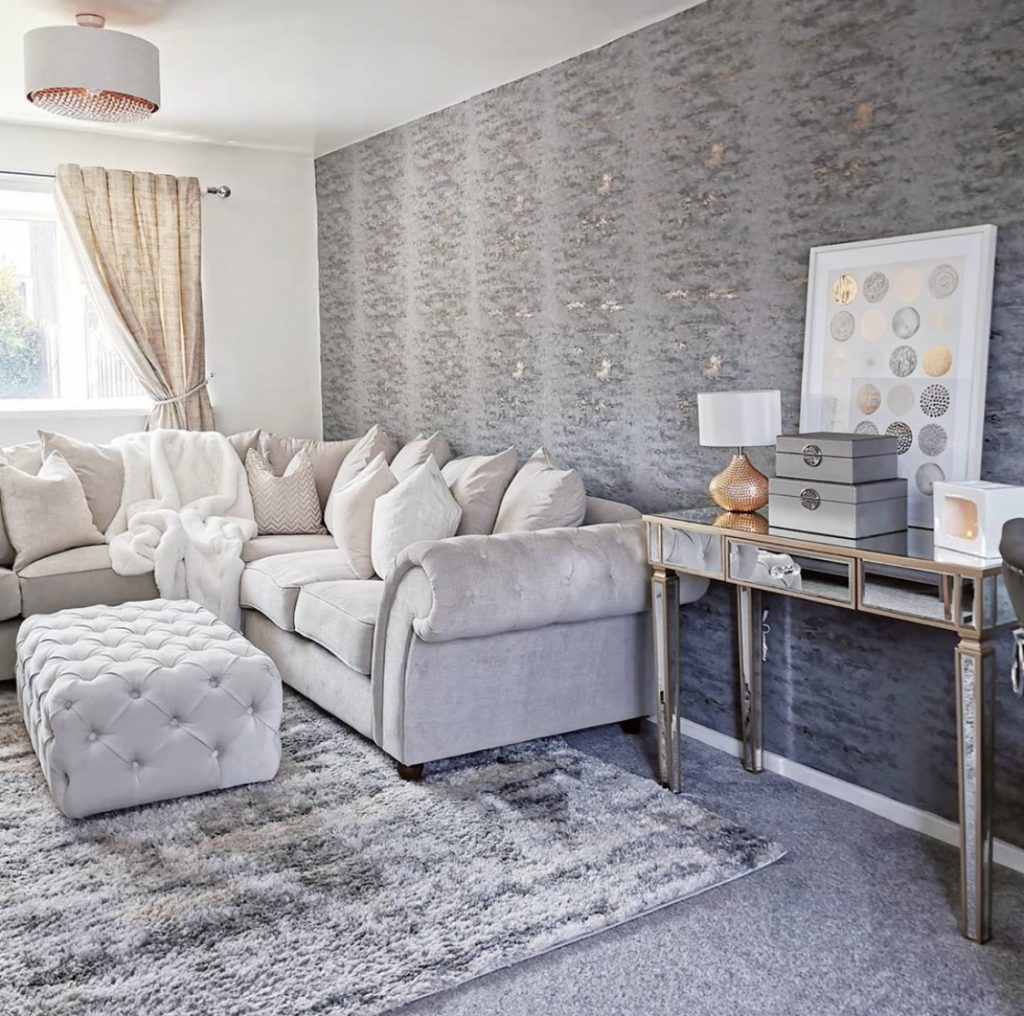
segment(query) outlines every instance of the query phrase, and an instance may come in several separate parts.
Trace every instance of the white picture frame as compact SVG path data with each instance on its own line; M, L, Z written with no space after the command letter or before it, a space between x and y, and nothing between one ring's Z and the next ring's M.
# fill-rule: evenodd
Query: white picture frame
M910 526L933 527L932 483L980 478L997 227L987 225L816 247L810 250L800 417L800 431L890 433L899 440L899 475L908 479L908 513Z

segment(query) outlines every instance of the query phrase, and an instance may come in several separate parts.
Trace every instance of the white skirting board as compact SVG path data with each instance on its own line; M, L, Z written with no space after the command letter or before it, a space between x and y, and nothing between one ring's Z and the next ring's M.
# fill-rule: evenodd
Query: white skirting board
M763 757L765 769L829 795L855 805L905 827L951 845L959 847L959 828L957 824L932 813L902 803L875 792L821 772L765 750ZM742 757L741 741L684 718L681 723L682 734L737 757ZM996 838L994 842L993 861L1024 874L1024 849Z

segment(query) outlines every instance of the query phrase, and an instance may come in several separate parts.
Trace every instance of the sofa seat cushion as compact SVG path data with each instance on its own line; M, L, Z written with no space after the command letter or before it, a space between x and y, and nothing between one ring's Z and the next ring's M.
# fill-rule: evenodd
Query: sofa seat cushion
M113 571L108 545L101 544L70 549L35 561L23 568L19 573L22 613L25 617L39 613L48 614L59 610L104 604L112 606L129 601L153 599L159 596L152 573L130 576L119 575Z
M243 572L240 589L241 607L256 609L285 631L294 631L294 618L296 602L302 587L313 583L355 578L348 563L347 555L336 549L307 551L262 558L248 565Z
M242 560L246 563L277 555L307 551L336 549L334 538L329 534L298 534L294 535L268 535L258 536L244 544L242 551Z
M374 631L378 612L384 593L385 583L379 579L319 582L307 585L299 593L294 613L295 631L322 646L351 668L364 675L370 675Z
M0 568L0 622L21 615L21 592L18 576L11 570L7 568Z

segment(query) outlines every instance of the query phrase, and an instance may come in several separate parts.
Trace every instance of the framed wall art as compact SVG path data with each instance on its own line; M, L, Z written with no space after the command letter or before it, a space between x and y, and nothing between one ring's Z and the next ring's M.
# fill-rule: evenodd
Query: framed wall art
M812 248L810 254L800 426L802 430L890 434L899 439L899 475L908 480L910 526L933 526L932 486L938 481L978 479L980 475L996 234L995 225L982 226Z

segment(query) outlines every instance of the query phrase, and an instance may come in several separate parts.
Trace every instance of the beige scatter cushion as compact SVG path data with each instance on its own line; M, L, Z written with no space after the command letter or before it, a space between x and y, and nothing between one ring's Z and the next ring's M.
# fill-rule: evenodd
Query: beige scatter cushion
M395 443L379 425L374 425L363 437L359 438L345 457L334 478L332 490L345 485L361 473L379 454L383 453L386 461L390 463L395 456L396 448Z
M371 538L375 500L397 487L398 483L388 466L382 452L353 480L332 492L330 512L325 521L339 550L345 553L350 567L356 579L367 580L374 577Z
M16 571L35 561L69 549L105 543L103 535L96 527L81 482L75 472L58 451L48 456L36 476L9 465L0 465L0 493L2 497L4 520L10 542L16 554L13 566Z
M560 470L553 463L545 449L539 448L523 466L512 480L502 500L494 527L493 533L531 531L561 527L578 527L583 521L586 510L586 495L582 480L574 470Z
M343 461L356 444L356 439L341 441L328 441L300 438L287 438L260 431L260 446L276 475L282 476L299 451L304 450L308 453L313 469L316 487L321 509L325 507L333 484Z
M500 453L489 456L468 456L452 460L443 467L442 474L462 512L457 535L487 535L492 533L502 499L517 469L518 455L513 446Z
M124 468L121 453L112 446L87 443L66 436L44 431L38 431L43 458L55 451L59 452L75 472L81 482L95 525L104 534L119 509L124 481Z
M399 482L407 477L416 468L424 463L432 456L439 467L443 467L453 457L446 436L438 431L427 437L420 433L400 449L391 462L391 471Z
M374 505L371 538L371 557L374 570L381 578L387 578L393 568L398 557L407 547L419 541L445 539L455 535L461 516L461 510L448 488L435 461L431 457L390 491L377 498Z
M310 454L304 449L294 456L281 476L276 475L266 457L257 449L250 449L246 458L245 467L259 535L302 534L325 533Z
M260 447L260 440L261 430L258 428L226 436L227 439L243 464L250 449Z
M37 475L42 465L42 459L40 443L37 441L0 449L0 464L6 464L12 466L32 475ZM15 551L8 538L5 526L0 522L0 566L10 568L13 564L15 557Z

